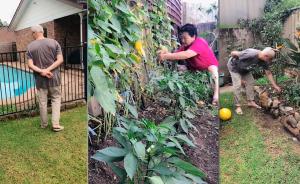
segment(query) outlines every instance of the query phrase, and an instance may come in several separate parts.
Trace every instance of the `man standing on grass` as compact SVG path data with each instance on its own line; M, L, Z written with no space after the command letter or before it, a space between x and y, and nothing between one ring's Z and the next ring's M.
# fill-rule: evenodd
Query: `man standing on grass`
M236 109L236 113L241 115L243 113L240 102L241 102L241 91L242 87L241 81L244 79L245 83L248 106L260 109L261 107L255 103L254 98L254 79L251 73L255 68L262 67L265 71L266 76L274 88L280 93L281 89L276 83L270 70L269 71L269 66L271 62L275 55L274 49L268 47L261 51L254 49L247 49L243 51L232 51L231 56L228 62L227 66L230 73L233 85L234 91L234 97Z
M28 66L34 71L34 73L38 95L39 102L39 106L41 122L41 128L46 128L48 125L47 109L48 93L51 99L52 109L52 129L57 132L62 130L65 128L60 125L61 94L60 87L61 84L59 67L63 62L63 57L62 53L61 48L57 41L50 39L44 37L43 27L39 25L31 27L32 35L34 39L28 46L27 49Z

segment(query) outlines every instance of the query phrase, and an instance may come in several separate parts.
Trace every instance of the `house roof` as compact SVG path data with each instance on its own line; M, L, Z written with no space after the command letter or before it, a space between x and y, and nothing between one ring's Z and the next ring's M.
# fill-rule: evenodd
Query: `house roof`
M52 1L46 0L21 0L13 17L9 25L9 29L16 31L30 27L37 24L41 24L47 22L60 18L81 12L85 11L82 5L83 1L69 0L50 0ZM80 1L82 3L76 3Z

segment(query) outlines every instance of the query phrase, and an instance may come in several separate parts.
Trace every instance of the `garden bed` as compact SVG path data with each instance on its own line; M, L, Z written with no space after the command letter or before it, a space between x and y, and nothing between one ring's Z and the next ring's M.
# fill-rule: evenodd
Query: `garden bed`
M291 84L290 86L282 85L283 89L282 93L276 93L268 83L262 86L254 86L256 96L256 100L258 104L262 106L264 113L272 115L273 119L277 119L282 125L284 127L294 136L300 139L300 109L298 105L299 101L297 92L298 88L297 89L298 83L295 83L293 79L289 79L280 83L282 84L287 83Z
M219 127L217 118L213 116L206 110L201 109L197 111L197 116L191 121L196 128L200 132L192 132L196 140L195 144L198 148L190 148L184 145L184 149L187 155L188 160L194 165L201 169L207 176L207 182L211 184L219 183L218 182L218 131ZM93 140L93 144L89 146L89 183L91 184L104 183L102 184L110 183L108 184L118 183L118 179L116 175L112 172L111 168L102 162L91 159L91 156L95 154L96 150L102 149L110 146L117 145L116 141L109 136L106 140L97 145L96 140ZM139 113L140 118L150 119L156 122L160 122L166 117L173 113L168 111L166 107L156 103L153 103L144 110Z

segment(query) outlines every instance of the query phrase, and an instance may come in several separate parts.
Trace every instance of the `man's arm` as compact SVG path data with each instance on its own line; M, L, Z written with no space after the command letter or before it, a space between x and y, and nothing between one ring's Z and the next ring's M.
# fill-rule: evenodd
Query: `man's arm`
M240 52L238 51L232 51L231 53L231 57L238 58L240 56Z
M53 76L53 74L49 71L45 69L42 69L34 65L34 64L32 59L28 59L28 64L29 68L38 73L42 76L49 78L52 78Z
M276 83L270 70L265 70L265 73L268 79L273 87L274 88L279 92L281 91L281 89Z
M49 71L51 71L60 66L63 62L63 55L62 54L58 54L57 56L57 60L50 66L46 69Z
M195 56L198 54L195 51L191 50L185 50L187 51L183 51L175 53L170 53L160 54L160 58L161 62L163 60L184 60Z
M36 66L34 64L32 59L28 59L28 64L29 68L36 72L41 74L43 71L43 70Z

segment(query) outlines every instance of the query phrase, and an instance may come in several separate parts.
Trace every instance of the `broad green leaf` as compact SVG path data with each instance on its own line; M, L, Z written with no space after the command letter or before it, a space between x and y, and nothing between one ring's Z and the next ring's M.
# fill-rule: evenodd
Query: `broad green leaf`
M124 182L126 179L127 174L126 173L125 169L119 167L112 163L108 163L108 164L112 169L115 174L120 178L121 182Z
M180 150L185 156L185 153L182 147L178 141L175 137L169 137L170 140L174 143L175 143L176 147L180 149Z
M174 83L170 81L169 80L168 85L169 87L172 92L175 90Z
M188 118L192 119L195 118L195 114L194 116L190 111L184 111L184 115Z
M146 159L145 158L145 153L146 155L145 150L145 145L141 142L137 142L134 144L134 148L136 153L139 159L140 158L142 160Z
M131 48L130 47L129 43L124 39L121 39L122 46L125 52L128 53L129 53Z
M109 33L113 33L112 32L109 28L110 24L101 20L98 20L97 23L98 26L100 26L100 28Z
M198 177L191 174L184 174L185 177L189 178L195 182L197 184L207 184L207 182L204 182L201 177Z
M127 153L127 151L125 149L116 147L110 147L100 150L99 151L99 152L112 157L121 157L126 155Z
M170 168L165 165L161 164L158 165L157 165L152 169L150 169L161 175L171 175L175 172L171 170L170 169Z
M133 116L137 119L138 117L138 113L136 107L129 104L130 103L125 103L125 106Z
M181 134L177 135L175 137L182 140L183 141L189 145L193 147L195 147L194 143L185 135Z
M114 129L116 128L114 128L112 136L117 140L119 144L120 144L125 148L127 149L129 144L127 143L129 142L127 142L125 137L121 135L122 134Z
M184 119L180 119L180 125L184 132L187 133L188 133L188 128Z
M204 173L199 169L193 165L180 159L176 157L173 157L167 160L171 163L172 163L179 168L180 168L186 172L195 176L202 177L200 178L204 178L206 177Z
M186 179L181 177L181 178L173 176L161 176L164 183L165 184L192 184L192 182L190 182L190 181Z
M96 66L93 66L90 72L92 78L96 88L95 89L95 96L97 100L100 104L102 108L103 108L105 112L108 112L114 115L115 115L116 111L116 108L114 96L111 92L108 86L107 78L106 76L100 67Z
M98 36L94 31L90 25L88 25L88 40L94 39L98 37Z
M98 151L91 157L91 158L96 160L109 163L114 162L118 162L123 160L124 158L123 156L119 157L115 157L107 155L104 154Z
M171 126L173 126L177 121L175 117L173 116L169 116L163 120L160 124L160 125L163 124L167 124Z
M164 184L164 183L161 178L162 177L156 176L151 176L153 177L148 177L150 181L151 184Z
M123 31L123 33L127 38L128 40L132 42L135 41L134 37L129 33L127 31Z
M106 47L112 52L116 54L124 54L124 53L121 49L116 46L112 44L104 44L105 48Z
M183 97L181 96L180 95L179 100L180 104L183 109L185 106L185 101Z
M126 3L122 2L117 5L115 5L116 8L126 14L130 14L131 13Z
M110 63L114 63L116 61L112 59L109 57L109 55L105 49L106 48L101 47L100 50L100 54L101 52L103 62L107 69L110 65Z
M134 179L133 178L136 172L137 168L137 158L130 152L125 156L124 161L124 167L126 171L126 172L130 179Z
M122 133L127 133L127 130L121 127L116 127L114 128L117 132L118 131Z
M197 132L199 132L197 128L187 119L185 119L186 122L190 128L192 128Z
M117 33L121 33L121 25L119 21L116 16L112 16L110 20L111 24L110 27L114 29Z

